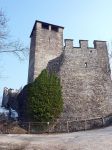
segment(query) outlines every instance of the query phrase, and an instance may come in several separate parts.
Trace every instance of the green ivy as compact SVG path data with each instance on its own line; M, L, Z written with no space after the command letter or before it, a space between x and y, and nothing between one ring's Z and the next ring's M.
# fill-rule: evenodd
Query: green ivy
M54 120L59 117L59 116L63 109L63 103L61 90L60 79L53 73L49 74L47 70L46 69L42 71L40 75L36 78L34 82L28 86L28 96L27 111L29 118L33 121L46 122Z

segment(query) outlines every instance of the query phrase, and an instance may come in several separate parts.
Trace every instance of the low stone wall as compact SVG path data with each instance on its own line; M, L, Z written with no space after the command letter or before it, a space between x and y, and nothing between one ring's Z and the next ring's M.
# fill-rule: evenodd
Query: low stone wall
M55 126L51 128L52 129L48 131L51 132L58 132L56 133L65 132L74 132L84 130L94 129L108 126L112 124L112 115L110 115L105 117L99 118L98 118L87 120L82 120L78 121L80 120L68 121L58 120L56 125L56 123L55 122Z
M72 121L68 120L57 120L57 122L18 122L18 123L16 122L18 129L21 129L21 132L19 131L20 134L26 134L24 133L30 134L34 134L51 133L66 133L80 131L88 130L93 129L104 127L108 126L112 124L112 115L110 115L106 117L92 119L88 120L79 120L81 121L76 120ZM14 122L6 122L6 121L0 125L4 124L0 128L0 132L1 134L5 133L9 134L8 133L12 134L10 133L16 134L16 130L18 134L18 130L17 129L13 132L12 128L12 124L14 124Z
M21 124L22 126L26 128L27 132L27 133L32 134L50 133L66 133L80 131L94 129L108 126L112 124L112 115L109 115L109 116L98 118L87 120L73 120L72 118L72 121L68 120L69 121L65 120L58 120L55 122L25 122Z

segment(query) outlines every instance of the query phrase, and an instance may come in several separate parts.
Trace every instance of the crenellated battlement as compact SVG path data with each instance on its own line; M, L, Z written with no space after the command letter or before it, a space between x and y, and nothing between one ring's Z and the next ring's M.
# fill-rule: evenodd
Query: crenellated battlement
M73 44L73 41L75 40L71 39L66 39L64 40L65 44L65 48L69 49L74 48L79 48L84 49L91 48L89 49L94 48L95 49L105 47L106 50L107 48L107 46L106 41L102 41L94 40L93 43L94 46L93 47L89 47L88 42L88 40L79 40L79 47L75 47Z
M63 32L64 27L52 24L44 22L37 20L36 20L31 33L30 37L34 36L33 35L33 33L36 29L37 31L40 30L44 30L45 31L46 30L50 32Z
M79 40L79 48L94 48L95 49L101 47L99 48L103 47L107 48L107 46L106 41L104 41L94 40L93 43L94 47L89 47L88 44L88 40ZM73 41L75 40L72 39L66 39L64 40L65 44L65 47L70 48L75 48L74 44L73 46ZM78 48L77 46L76 48Z
M93 47L89 47L88 44L88 40L79 40L79 47L74 47L73 43L73 39L65 39L65 44L64 51L65 49L64 55L66 56L67 60L68 61L73 64L74 68L74 69L78 70L80 67L80 69L83 68L93 69L94 68L98 69L98 68L102 69L102 71L109 74L111 73L110 70L110 66L109 62L107 46L106 41L102 41L94 40L93 43L94 46Z

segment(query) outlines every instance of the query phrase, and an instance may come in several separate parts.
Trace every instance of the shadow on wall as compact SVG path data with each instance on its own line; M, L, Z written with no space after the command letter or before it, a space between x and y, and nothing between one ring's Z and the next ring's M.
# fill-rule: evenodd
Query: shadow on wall
M47 70L50 72L48 73L53 72L57 74L58 74L60 70L60 66L63 64L64 56L64 51L60 56L48 62L47 69Z

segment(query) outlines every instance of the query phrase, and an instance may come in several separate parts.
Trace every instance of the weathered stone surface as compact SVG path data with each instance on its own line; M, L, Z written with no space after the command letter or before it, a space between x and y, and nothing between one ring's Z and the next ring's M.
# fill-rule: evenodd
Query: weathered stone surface
M31 47L30 51L29 66L28 82L32 82L41 72L42 70L46 68L49 61L57 57L62 53L63 45L63 27L56 26L54 25L48 24L47 25L48 28L42 27L47 24L40 21L37 21L31 35ZM52 29L52 27L56 27L57 30L56 31Z
M28 82L32 82L40 73L44 68L45 70L46 66L49 71L53 71L57 73L61 80L64 104L64 110L61 115L60 119L72 120L85 120L94 119L98 117L103 117L107 116L112 113L112 82L110 76L110 68L108 55L107 46L105 41L94 41L94 48L89 48L87 40L79 40L80 47L73 47L73 39L65 39L65 46L63 46L63 28L58 27L58 31L52 31L51 28L54 25L48 24L48 29L43 29L43 23L37 21L32 32L31 37L31 47L29 65L29 73ZM96 123L100 125L99 121Z
M100 117L105 116L111 113L112 111L112 84L110 76L110 70L108 58L108 54L106 46L106 42L96 41L95 43L95 47L92 49L87 47L87 41L83 41L84 42L81 42L80 48L71 47L71 41L69 46L69 42L66 43L67 47L65 47L64 54L64 60L62 65L61 66L59 74L61 79L62 88L64 101L64 111L62 115L62 118L68 118L72 117L75 118L86 119Z

